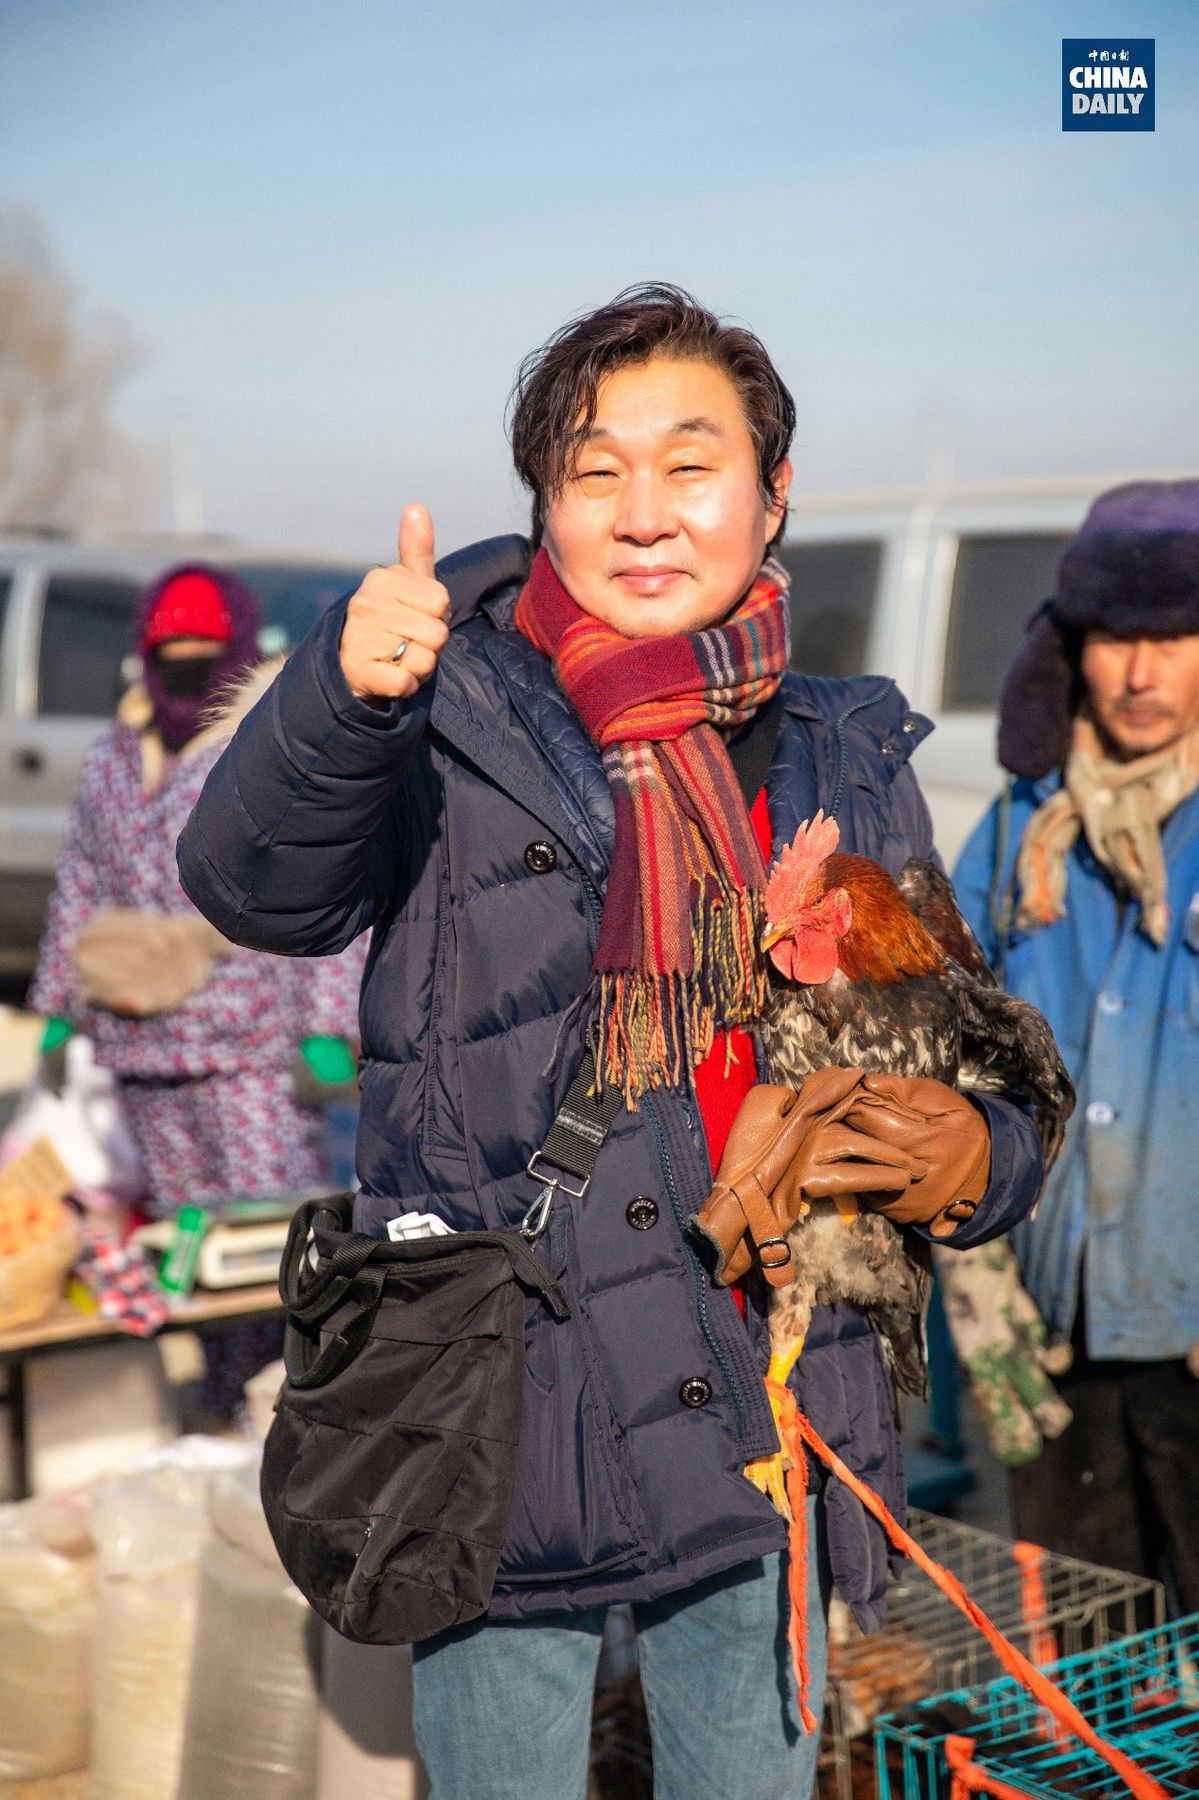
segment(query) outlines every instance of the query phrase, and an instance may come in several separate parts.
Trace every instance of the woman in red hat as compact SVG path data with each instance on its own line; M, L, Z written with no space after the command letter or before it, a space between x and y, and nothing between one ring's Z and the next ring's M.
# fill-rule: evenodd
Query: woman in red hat
M112 1071L144 1168L151 1212L169 1217L184 1204L241 1194L298 1191L328 1180L320 1111L296 1098L297 1052L325 1076L338 1060L349 1075L363 948L316 960L268 956L234 947L203 920L178 886L175 841L232 726L262 688L247 678L257 662L258 607L253 595L235 576L217 566L189 565L171 570L146 591L134 626L144 677L124 695L114 723L89 750L67 832L28 1004L49 1017L51 1044L77 1029L91 1038L98 1061ZM279 1330L252 1326L212 1341L201 1407L214 1422L233 1417L247 1377L279 1352Z

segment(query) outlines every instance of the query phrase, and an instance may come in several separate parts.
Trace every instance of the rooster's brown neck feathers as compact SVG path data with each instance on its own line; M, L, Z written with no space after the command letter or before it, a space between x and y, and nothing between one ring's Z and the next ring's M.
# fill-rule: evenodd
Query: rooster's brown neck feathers
M850 982L866 981L881 987L912 977L941 972L945 963L945 953L907 905L887 871L867 858L838 853L829 857L823 866L826 891L845 886L852 898L852 919L849 931L838 943L838 965Z

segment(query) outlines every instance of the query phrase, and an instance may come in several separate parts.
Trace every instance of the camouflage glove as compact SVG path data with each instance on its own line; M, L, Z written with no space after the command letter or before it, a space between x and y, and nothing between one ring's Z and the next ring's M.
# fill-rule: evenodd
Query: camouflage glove
M1048 1347L1045 1326L1034 1303L1022 1285L1016 1256L1007 1237L962 1252L935 1246L932 1257L943 1294L947 1319L957 1354L968 1375L990 1447L1000 1461L1014 1468L1039 1456L1045 1438L1057 1438L1074 1416L1046 1377L1047 1364L1060 1374L1068 1365L1069 1347Z

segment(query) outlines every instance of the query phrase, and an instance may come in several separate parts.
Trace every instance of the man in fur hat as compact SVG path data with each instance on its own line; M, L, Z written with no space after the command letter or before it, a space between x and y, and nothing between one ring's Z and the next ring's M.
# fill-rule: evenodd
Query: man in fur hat
M999 757L1015 779L968 843L955 873L961 905L1009 989L1037 1004L1055 1031L1080 1097L1069 1135L1036 1217L1013 1232L1023 1282L1067 1371L1059 1383L1074 1420L1012 1474L1017 1526L1022 1537L1095 1562L1155 1576L1165 1567L1182 1611L1199 1610L1199 1547L1193 1525L1193 1496L1199 1483L1199 1209L1195 1197L1194 1107L1199 1088L1199 480L1131 483L1101 495L1061 561L1057 594L1035 613L1005 682L1000 705Z

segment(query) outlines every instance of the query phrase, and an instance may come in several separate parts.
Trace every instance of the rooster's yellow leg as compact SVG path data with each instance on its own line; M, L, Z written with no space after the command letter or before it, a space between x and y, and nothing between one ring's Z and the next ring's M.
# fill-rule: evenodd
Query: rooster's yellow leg
M755 1460L745 1466L744 1474L763 1494L770 1498L781 1515L790 1523L792 1515L787 1497L785 1477L788 1464L781 1446L772 1456ZM802 1335L783 1351L776 1351L772 1354L767 1373L768 1393L777 1433L779 1427L778 1404L770 1386L785 1387L788 1378L802 1351L804 1340Z

